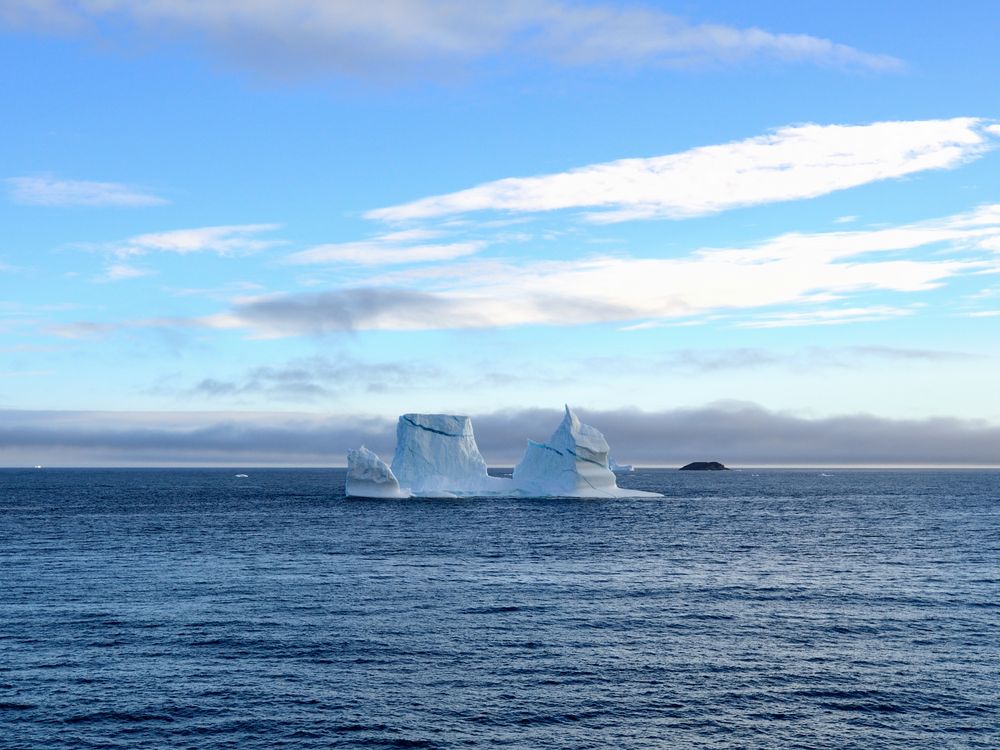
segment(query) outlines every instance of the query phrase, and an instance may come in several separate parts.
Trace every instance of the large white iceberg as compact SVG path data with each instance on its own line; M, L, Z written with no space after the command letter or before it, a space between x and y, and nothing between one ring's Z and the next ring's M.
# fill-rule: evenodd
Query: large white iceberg
M431 414L404 414L397 420L396 447L391 469L402 486L419 495L440 497L491 494L510 490L509 481L489 476L486 463L476 444L471 419L466 416Z
M410 498L410 493L401 489L396 477L391 469L372 451L361 445L361 449L348 451L348 469L346 483L346 495L353 496L375 498Z
M581 423L577 416L566 406L564 419L547 442L541 443L529 440L523 458L513 471L513 483L522 492L535 496L602 497L658 496L654 493L624 489L617 486L615 473L610 469L608 460L609 446L602 433L592 426Z
M348 454L348 465L347 496L382 498L417 497L524 496L533 497L616 497L661 496L655 493L619 488L608 460L608 445L603 435L596 429L581 422L567 406L564 419L546 443L530 441L511 478L492 477L477 446L469 417L452 415L406 414L400 417L397 426L397 442L391 469L375 454L363 447Z

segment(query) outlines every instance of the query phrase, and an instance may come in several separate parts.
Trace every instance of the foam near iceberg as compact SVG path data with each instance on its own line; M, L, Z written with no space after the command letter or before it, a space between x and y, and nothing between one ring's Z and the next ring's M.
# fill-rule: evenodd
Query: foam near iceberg
M619 488L609 464L609 447L603 435L595 428L582 423L567 405L563 421L546 443L529 441L523 457L515 468L512 478L493 477L488 474L486 463L477 446L470 418L466 416L435 414L403 414L397 424L397 442L391 468L367 448L348 452L347 496L368 498L507 496L550 497L618 497L661 496L655 493Z

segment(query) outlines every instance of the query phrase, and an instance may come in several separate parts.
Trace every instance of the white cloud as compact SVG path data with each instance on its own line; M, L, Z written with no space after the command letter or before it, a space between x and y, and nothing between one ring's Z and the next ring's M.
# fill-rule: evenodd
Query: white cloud
M146 269L139 268L125 263L115 263L107 266L103 274L97 278L98 281L105 282L111 282L138 278L154 274L156 272Z
M439 236L440 232L419 229L383 234L365 241L324 244L293 253L286 258L286 262L297 265L331 263L341 263L365 266L388 265L450 260L475 254L485 246L484 242L476 241L429 243L419 241Z
M746 328L771 328L826 325L877 321L911 315L914 311L910 309L879 305L863 307L821 309L794 312L776 313L737 323L737 327Z
M526 213L570 209L597 209L587 217L596 222L611 222L645 218L680 218L705 215L739 207L815 197L840 190L933 169L953 168L979 156L995 146L976 117L941 120L880 122L867 125L806 125L781 128L768 135L656 157L625 159L537 177L506 178L461 191L369 211L366 218L384 221L406 221L483 211Z
M423 68L446 69L499 56L573 66L613 63L681 67L726 64L762 59L883 71L901 69L901 61L889 55L868 53L818 37L707 23L699 25L642 5L580 3L561 0L509 0L505 2L472 3L431 0L336 0L202 0L198 2L161 0L6 0L0 7L0 23L51 33L79 32L100 35L110 27L125 25L131 33L163 38L192 39L233 62L272 77L331 73L353 75L412 75Z
M240 300L227 312L200 320L202 325L225 329L249 329L255 336L272 337L367 329L410 330L677 320L718 313L731 313L733 324L760 327L825 324L882 319L910 313L908 308L879 303L853 304L849 298L879 292L912 293L934 289L956 275L977 272L989 266L977 244L987 237L1000 236L1000 203L939 220L876 230L782 235L746 248L706 248L680 258L595 257L569 261L468 261L434 268L382 273L360 286L307 294L277 294ZM736 314L776 307L794 308L740 321ZM947 256L915 257L912 252L943 246L954 251Z
M848 224L856 222L859 216L853 215L845 215L839 217L834 220L834 223L839 224Z
M218 299L227 300L232 299L235 294L246 294L263 290L264 286L258 283L249 281L233 281L214 287L194 287L178 288L168 287L164 290L173 297L202 297L210 299Z
M12 200L19 204L58 207L137 207L165 205L168 201L140 188L118 183L62 179L50 176L22 176L7 178Z
M73 322L53 324L43 329L44 333L57 337L77 340L101 336L115 330L120 326L110 323L103 323L88 321L77 321Z
M244 225L229 225L175 230L134 236L122 242L100 248L120 257L143 255L153 252L166 252L180 254L211 252L222 256L252 253L280 244L278 240L259 239L257 235L279 229L279 224L248 224Z

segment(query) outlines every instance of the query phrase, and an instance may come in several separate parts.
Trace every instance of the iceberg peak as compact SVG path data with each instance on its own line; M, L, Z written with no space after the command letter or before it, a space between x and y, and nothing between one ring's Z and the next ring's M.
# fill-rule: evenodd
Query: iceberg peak
M513 481L518 490L534 495L581 497L606 497L659 496L655 493L623 489L617 486L615 475L609 465L609 446L603 434L595 428L582 422L567 404L563 420L545 444L529 440L525 453L513 472Z

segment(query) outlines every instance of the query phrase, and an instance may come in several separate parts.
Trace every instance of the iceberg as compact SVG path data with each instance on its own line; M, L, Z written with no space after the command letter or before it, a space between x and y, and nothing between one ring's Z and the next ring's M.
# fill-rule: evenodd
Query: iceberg
M382 498L423 497L427 498L524 496L529 497L662 497L657 493L619 488L609 462L609 449L606 439L596 428L581 422L567 405L562 422L546 443L530 441L511 478L493 477L488 474L486 463L477 446L470 417L440 414L403 414L397 423L396 446L391 469L374 453L363 446L348 453L347 496Z
M595 428L580 421L567 405L562 422L547 442L541 443L529 440L523 458L513 471L513 483L519 491L534 496L589 497L619 497L660 496L656 493L618 488L614 472L609 467L609 446L602 433Z
M609 454L608 458L609 464L609 468L615 473L631 473L635 470L633 465L629 464L620 464Z
M346 482L346 496L373 498L406 498L411 496L408 491L402 490L394 473L374 452L362 445L360 449L348 451L348 470Z
M505 489L509 491L509 481L489 476L486 463L477 446L470 418L466 416L435 414L404 414L398 420L396 434L396 447L391 469L402 485L418 495L440 497L494 494Z

